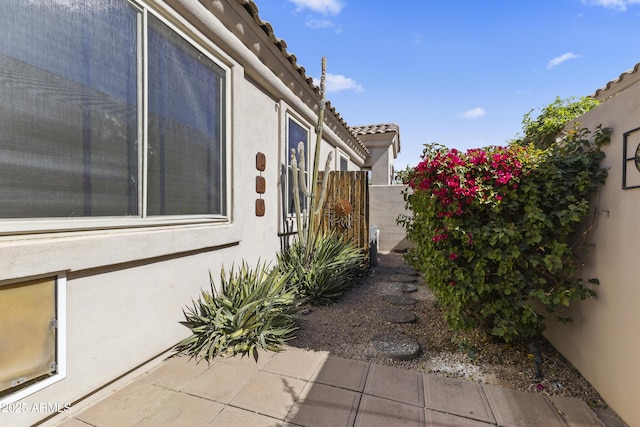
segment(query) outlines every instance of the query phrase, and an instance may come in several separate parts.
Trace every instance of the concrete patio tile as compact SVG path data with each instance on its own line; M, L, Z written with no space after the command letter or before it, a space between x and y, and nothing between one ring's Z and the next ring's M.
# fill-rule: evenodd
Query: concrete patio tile
M371 365L364 391L365 394L381 397L421 407L424 407L423 379L421 375L415 372L386 366L376 365Z
M81 421L76 418L69 418L56 425L56 427L88 427L87 423Z
M229 406L227 406L214 420L213 426L228 427L280 427L282 422L279 420L263 415L257 414L253 412Z
M414 406L369 395L363 395L358 412L354 427L423 427L426 425L424 408Z
M605 425L597 416L589 406L583 400L576 398L556 396L552 396L550 399L552 404L556 407L570 427L604 427Z
M213 420L223 409L224 405L220 403L182 393L177 393L163 404L154 414L146 418L135 427L154 427L158 426L169 427L198 426L210 426L214 425Z
M258 373L258 369L255 365L251 366L236 365L217 362L198 377L183 387L181 391L187 393L198 396L226 404Z
M365 362L354 360L346 359L334 356L329 356L319 368L316 372L312 379L314 382L342 388L362 392L365 386L370 364Z
M489 423L494 423L495 419L491 411L489 404L481 386L477 383L463 380L432 375L423 375L424 382L425 408L437 411L448 413Z
M189 360L189 357L174 357L165 361L159 366L151 370L146 374L140 377L140 380L146 383L157 385L174 390L179 391L187 384L199 376L209 368L209 364L205 361L198 363L193 359Z
M262 369L277 353L259 349L258 352L258 359L257 363L253 356L248 355L244 356L237 355L235 356L220 357L216 358L216 361L231 364L242 366L255 367Z
M507 389L499 386L485 384L483 387L498 426L503 427L537 427L541 426L550 427L557 427L565 425L555 409L543 396L525 392Z
M328 352L319 352L302 350L293 348L290 348L285 351L277 354L264 366L263 371L269 372L306 380L311 379L318 367L328 358Z
M285 421L295 424L305 426L331 427L340 426L352 426L355 420L358 407L360 402L361 394L353 391L338 388L316 383L308 382L300 396L285 419Z
M477 420L465 418L453 415L430 410L426 410L426 426L429 427L488 427L496 425L494 424L490 424Z
M295 402L298 398L306 383L305 381L267 372L258 372L251 380L231 401L230 404L237 407L250 410L282 420L284 419Z
M153 413L175 394L176 392L154 385L137 381L111 394L75 417L76 418L92 425L103 427L120 427L126 425L134 425Z

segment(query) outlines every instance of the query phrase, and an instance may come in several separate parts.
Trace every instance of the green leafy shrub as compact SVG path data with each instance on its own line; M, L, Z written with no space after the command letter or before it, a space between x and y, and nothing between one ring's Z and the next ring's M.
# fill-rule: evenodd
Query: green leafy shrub
M609 130L598 127L592 134L587 129L574 129L545 149L514 144L508 147L492 147L470 150L464 153L437 145L426 145L420 164L403 174L410 189L405 192L405 200L412 215L398 218L414 245L406 259L417 269L425 274L426 281L442 305L449 324L456 329L469 330L478 326L487 333L509 341L521 337L532 337L540 334L545 329L543 312L553 313L562 321L570 320L561 316L560 308L593 295L593 291L575 276L582 246L578 228L590 214L592 205L590 201L598 186L604 183L607 173L599 165L604 155L600 147L609 141Z
M364 255L350 241L332 233L325 234L320 233L311 243L312 245L309 249L306 242L296 241L285 251L278 256L278 268L281 272L290 274L290 285L297 292L301 299L314 304L326 303L334 300L340 296L362 276L366 270Z
M531 144L536 148L545 149L551 146L568 122L583 114L599 105L599 101L595 99L587 97L562 99L557 97L554 102L545 107L536 118L532 117L533 110L526 114L523 119L523 123L524 134L522 138L512 141L514 143L526 146Z
M260 263L253 269L243 262L237 271L232 267L227 276L223 268L220 275L221 282L220 290L216 291L213 279L210 275L210 292L203 291L198 300L193 302L193 307L183 310L185 321L180 323L192 330L192 335L182 341L175 347L176 355L186 354L197 360L205 359L209 361L219 355L252 355L257 361L259 348L271 351L280 351L287 340L291 338L295 328L295 316L297 309L297 301L295 293L288 286L289 275L274 269L270 271L266 265Z

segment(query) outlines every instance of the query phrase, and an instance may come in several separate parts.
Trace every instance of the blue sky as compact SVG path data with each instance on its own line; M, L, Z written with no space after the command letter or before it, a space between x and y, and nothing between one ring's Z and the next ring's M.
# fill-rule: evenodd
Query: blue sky
M294 54L308 76L319 78L322 55L327 57L328 87L327 98L350 126L393 122L400 126L401 152L395 162L396 169L417 165L424 144L434 142L462 150L490 145L503 145L520 133L523 116L533 109L537 111L559 98L588 96L640 62L640 0L397 0L393 2L376 0L255 0L262 19L271 23L277 37L285 40L288 52Z

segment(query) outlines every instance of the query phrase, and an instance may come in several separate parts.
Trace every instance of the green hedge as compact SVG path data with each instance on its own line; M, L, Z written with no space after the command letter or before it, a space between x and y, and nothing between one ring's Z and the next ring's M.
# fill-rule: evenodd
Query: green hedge
M434 144L426 146L420 164L404 173L403 178L409 189L404 196L412 215L399 218L415 248L409 251L406 258L414 267L425 274L427 283L443 306L446 319L456 329L468 330L479 326L486 332L506 340L539 335L544 329L543 316L550 312L563 321L571 320L560 315L560 308L593 295L592 289L575 276L579 255L584 246L578 229L593 210L592 198L599 185L605 183L607 172L599 166L604 154L600 148L609 141L609 130L598 127L594 132L577 128L565 134L563 138L537 149L535 144L512 143L509 147L490 147L470 150L464 153Z

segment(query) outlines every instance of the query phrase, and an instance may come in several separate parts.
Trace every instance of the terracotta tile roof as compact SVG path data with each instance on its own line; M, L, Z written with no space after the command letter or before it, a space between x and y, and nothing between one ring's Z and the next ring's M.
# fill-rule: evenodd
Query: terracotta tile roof
M307 83L320 98L320 88L313 83L313 79L306 75L305 68L297 64L297 59L295 55L286 51L287 45L285 41L276 37L272 25L268 22L261 19L259 15L259 11L257 5L251 0L237 0L248 12L262 29L268 37ZM357 142L359 146L358 148L363 151L366 156L370 154L369 150L365 147L345 121L327 99L325 109L335 116L339 123L343 125L346 130L351 134Z
M400 129L398 125L394 123L388 123L386 124L375 124L351 127L353 133L354 133L358 136L372 135L377 134L382 134L391 132L395 132L397 136L397 145L394 146L394 157L400 150Z
M604 101L614 96L636 83L640 81L640 62L631 69L623 73L616 79L609 82L603 87L597 90L592 97L601 101Z
M391 132L395 132L399 134L399 125L392 123L387 124L378 124L358 126L351 127L352 131L357 135L375 134L382 133Z

